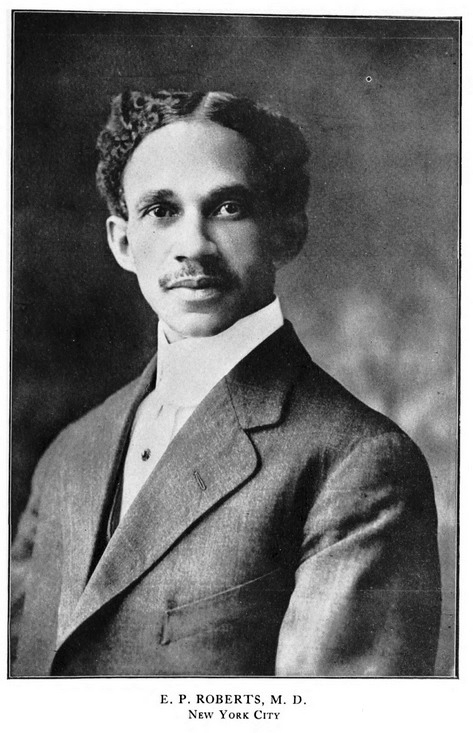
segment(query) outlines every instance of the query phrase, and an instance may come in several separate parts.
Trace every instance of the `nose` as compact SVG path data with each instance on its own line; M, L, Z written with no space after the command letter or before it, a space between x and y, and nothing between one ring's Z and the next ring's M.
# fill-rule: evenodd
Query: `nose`
M189 212L181 218L178 227L174 228L175 242L173 248L173 255L176 260L181 261L188 259L196 259L216 252L216 245L212 238L208 220L199 212Z

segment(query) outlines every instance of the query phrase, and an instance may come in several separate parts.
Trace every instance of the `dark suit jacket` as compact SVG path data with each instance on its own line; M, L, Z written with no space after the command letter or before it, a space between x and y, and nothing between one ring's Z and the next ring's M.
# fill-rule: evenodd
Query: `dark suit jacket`
M15 676L75 675L433 675L440 615L440 583L433 490L426 462L413 442L391 421L365 406L311 361L288 323L251 353L210 392L171 443L102 554L100 543L135 410L154 379L154 363L140 377L67 429L55 441L37 466L30 503L20 525L14 551L14 606L18 609L25 600Z

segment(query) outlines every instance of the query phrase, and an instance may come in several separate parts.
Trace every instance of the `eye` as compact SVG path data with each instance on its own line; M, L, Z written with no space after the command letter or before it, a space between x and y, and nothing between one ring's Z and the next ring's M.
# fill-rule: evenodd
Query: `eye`
M148 209L147 213L153 217L159 219L167 219L173 217L177 215L177 211L175 207L170 204L160 203Z
M244 217L247 213L246 209L243 204L237 201L228 201L219 205L213 212L212 216L222 218L229 218L236 219Z

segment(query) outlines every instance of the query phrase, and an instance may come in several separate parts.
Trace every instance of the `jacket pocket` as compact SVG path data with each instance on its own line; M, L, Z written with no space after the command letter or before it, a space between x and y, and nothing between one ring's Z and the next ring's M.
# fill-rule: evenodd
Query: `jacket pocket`
M236 623L251 624L263 615L269 624L277 618L280 624L292 590L287 581L287 571L277 567L277 569L245 583L197 601L165 611L161 644L166 644L190 636L211 632L225 625L231 626Z

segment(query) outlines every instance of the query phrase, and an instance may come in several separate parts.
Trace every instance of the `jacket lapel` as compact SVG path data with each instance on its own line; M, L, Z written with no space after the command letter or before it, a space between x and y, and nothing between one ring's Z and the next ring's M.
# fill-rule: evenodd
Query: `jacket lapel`
M147 367L140 378L125 388L123 397L112 409L108 419L99 426L94 419L92 424L90 440L80 441L73 455L65 455L62 480L63 484L61 516L63 525L64 559L61 598L58 614L58 637L63 635L90 575L93 561L98 549L97 542L103 532L101 525L116 486L123 453L136 409L154 382L156 367L155 357ZM69 462L74 465L74 473L67 470Z
M257 348L209 393L173 440L112 537L74 609L72 613L64 614L58 637L58 647L81 624L105 604L135 581L155 563L214 505L249 479L258 468L258 457L246 431L257 426L275 424L280 421L288 392L293 383L302 352L307 357L290 326L286 325Z

